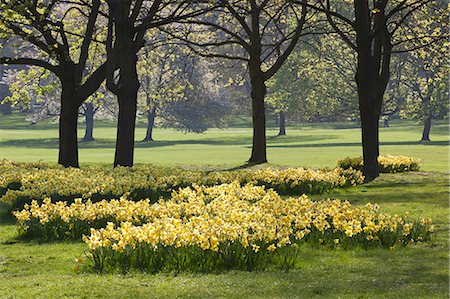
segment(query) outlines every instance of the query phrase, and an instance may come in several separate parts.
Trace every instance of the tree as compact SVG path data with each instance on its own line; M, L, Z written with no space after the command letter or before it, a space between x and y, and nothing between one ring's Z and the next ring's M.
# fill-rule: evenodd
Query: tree
M415 43L417 49L405 55L404 61L404 67L405 71L402 80L408 93L407 93L405 106L401 113L403 117L409 117L422 122L423 126L421 141L429 141L432 119L441 119L448 115L449 83L448 55L450 48L450 42L446 39L440 39L435 42L431 43L425 47L421 47L419 43ZM418 26L422 28L426 28L430 36L427 38L429 42L440 36L449 36L449 19L448 12L444 5L427 7L424 14L411 20L411 26Z
M252 163L267 163L266 144L266 130L265 99L267 91L267 81L274 76L294 49L301 36L309 33L311 28L306 28L307 16L307 9L305 4L295 5L290 1L276 1L267 0L261 1L251 0L247 1L241 0L228 1L223 0L213 3L216 7L208 13L181 22L185 28L176 27L171 35L187 43L194 52L204 57L226 59L242 63L248 70L251 86L253 133L253 137L251 157L248 161Z
M11 93L3 101L13 106L19 106L28 112L27 120L34 124L42 120L52 118L58 120L60 116L61 104L59 100L62 91L61 85L54 74L44 69L31 66L21 70L8 70L2 80L2 83L9 87ZM85 134L81 141L85 142L94 141L93 137L94 115L97 114L104 118L110 114L106 106L110 105L111 101L103 85L96 92L82 103L79 109L79 115L85 117Z
M31 66L20 70L10 69L6 72L1 81L10 89L10 95L6 97L3 102L8 103L14 107L18 107L28 112L27 120L34 124L42 120L50 118L58 118L61 104L59 100L61 92L61 87L55 75L45 69Z
M108 21L107 52L109 64L107 83L108 89L117 96L119 107L118 125L114 166L132 166L134 158L135 123L136 119L138 90L140 86L137 69L138 58L137 53L145 44L145 34L150 29L155 28L202 13L201 9L197 10L192 8L194 3L190 1L158 0L149 1L141 0L107 0L109 17Z
M362 132L363 158L364 162L363 171L367 182L379 176L378 162L379 150L379 121L383 99L390 77L390 67L392 54L399 52L406 52L413 49L407 47L414 41L420 43L420 48L444 37L438 36L428 40L430 33L421 31L405 24L414 15L423 13L427 5L431 5L431 0L358 0L348 1L338 0L334 1L324 0L316 4L308 4L304 1L296 1L325 14L331 27L341 38L357 55L356 80Z
M13 41L18 44L18 50L13 55L0 57L0 63L10 65L28 65L43 68L58 76L62 89L60 101L59 144L59 155L58 162L66 167L78 167L77 120L79 107L86 99L96 91L106 76L106 64L102 64L92 72L86 73L86 64L90 58L90 46L96 38L97 30L97 20L100 14L100 0L89 1L89 8L83 0L70 1L70 5L64 1L42 1L2 0L0 4L0 37L4 42ZM73 28L74 20L77 20L77 26ZM72 27L73 31L67 30ZM81 23L80 20L87 20Z
M408 75L406 71L405 64L405 55L394 58L391 63L391 76L386 90L381 112L381 115L384 123L384 127L389 127L389 121L394 115L398 114L405 104L406 97L409 91L406 87L404 83L404 77Z
M187 77L189 88L186 88L181 98L176 101L168 101L161 111L162 125L168 127L187 132L201 133L205 131L210 127L217 127L221 128L227 125L227 117L231 111L231 105L219 90L220 84L217 79L216 73L211 69L211 63L202 59L196 58L193 62L191 71Z
M103 83L99 89L82 104L78 113L85 118L85 132L84 136L80 141L86 142L90 142L95 140L93 136L94 122L94 118L98 118L102 119L109 118L112 116L116 117L115 116L113 101L113 97L107 90ZM110 111L112 107L112 111Z
M357 109L355 93L356 87L353 77L354 70L352 53L347 48L342 46L340 39L332 35L323 35L301 40L300 47L296 48L281 69L269 82L268 103L275 108L276 112L280 114L280 128L279 135L285 134L285 127L284 120L287 114L291 119L305 122L330 121L341 121L353 118Z
M139 92L140 106L146 115L147 121L147 128L146 135L143 141L153 141L153 129L156 118L169 102L177 101L182 99L186 89L191 88L188 79L193 62L194 57L190 57L177 45L171 45L164 35L153 36L156 39L161 39L156 43L161 44L155 48L145 47L140 51L138 66L138 72L141 84Z
M8 95L9 97L9 91L8 86L0 81L0 110L3 115L8 115L12 113L11 104L3 101ZM0 80L4 75L7 69L7 68L1 65L0 66Z

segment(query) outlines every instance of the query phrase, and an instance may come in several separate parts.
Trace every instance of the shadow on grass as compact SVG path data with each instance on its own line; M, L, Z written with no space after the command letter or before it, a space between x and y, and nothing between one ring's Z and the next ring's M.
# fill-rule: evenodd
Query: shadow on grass
M405 194L399 194L395 191L387 192L373 194L364 194L364 199L361 199L361 193L354 193L345 195L345 199L350 201L353 204L357 204L376 203L381 205L386 204L405 204L405 205L413 203L422 204L433 204L433 206L437 206L443 208L448 209L449 205L446 199L448 193L444 191L440 192L434 192L433 194L426 192L416 192L410 191L406 197ZM343 199L342 193L336 196L328 194L329 196ZM436 201L436 197L442 198L444 200Z
M245 145L250 146L252 142L251 136L247 137L243 136L237 136L233 137L228 137L207 138L197 139L175 140L167 140L147 142L137 141L135 144L136 148L154 148L178 145ZM17 147L40 148L58 148L58 138L41 138L39 139L15 139L5 140L0 142L0 147ZM308 135L306 136L285 136L281 138L272 137L268 137L268 142L271 144L277 144L292 143L318 141L335 138L337 136L329 135ZM81 149L86 148L115 148L115 141L112 139L96 139L95 141L89 142L79 142L79 146Z
M360 142L343 142L321 143L306 143L304 142L320 141L335 138L335 136L329 135L310 135L306 136L276 137L274 136L268 137L267 148L309 148L332 147L347 147L360 146ZM251 147L251 137L237 137L207 138L201 139L169 140L146 142L137 141L135 144L136 148L155 148L179 145L244 145L249 148ZM36 148L58 148L58 138L41 138L39 139L15 139L5 140L0 142L0 147L13 147ZM83 149L98 148L115 148L115 141L111 139L96 139L95 141L89 142L79 142L79 148ZM417 141L391 141L389 142L381 142L381 145L396 145L400 146L417 145L448 146L450 141L432 141L424 143Z
M354 188L336 189L328 194L331 197L349 200L353 204L377 203L382 205L387 204L412 204L427 205L431 204L444 209L449 209L448 192L449 186L448 175L444 174L434 174L430 177L423 174L409 173L402 174L385 174L371 183L361 185Z
M225 169L222 171L233 171L246 169L251 168L258 165L263 165L263 164L247 162L243 163L245 164L240 165L230 168Z
M17 223L16 222L16 220L14 216L10 213L8 208L4 205L6 204L0 202L0 225L13 224Z
M268 144L267 147L274 148L302 148L331 147L336 147L357 146L361 146L361 143L357 142L352 142L340 143L324 143L302 144ZM442 146L446 146L450 145L450 141L432 141L425 143L418 141L392 141L388 142L381 142L380 144L381 146L386 145L397 145L401 146L406 145L427 145Z

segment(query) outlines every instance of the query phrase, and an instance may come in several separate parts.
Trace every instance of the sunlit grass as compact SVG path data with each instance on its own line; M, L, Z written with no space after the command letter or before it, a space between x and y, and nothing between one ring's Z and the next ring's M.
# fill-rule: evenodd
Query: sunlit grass
M248 121L241 120L227 129L211 129L202 134L184 133L168 129L156 128L154 133L155 143L139 142L145 136L145 127L140 121L136 133L135 163L152 163L162 165L188 165L203 166L210 165L221 168L240 166L250 157L252 131ZM348 156L353 157L361 155L360 130L354 123L296 124L288 125L287 136L277 137L278 132L274 123L268 122L268 160L273 165L299 166L317 168L336 166L336 160ZM411 121L393 121L390 128L380 128L381 155L405 155L422 159L422 170L448 172L449 126L447 120L434 122L430 136L432 141L427 143L420 143L422 125ZM43 160L53 162L57 161L58 136L57 125L48 121L33 126L23 121L24 115L0 116L0 158L22 161L32 161ZM116 130L113 121L97 121L94 130L95 143L80 143L80 161L82 165L101 163L112 165ZM83 124L80 124L79 137L83 137Z
M86 246L82 243L69 242L44 244L19 241L15 225L4 213L0 213L0 293L2 298L59 298L63 297L98 298L180 297L279 298L295 297L306 298L448 298L449 264L448 237L449 228L448 121L433 123L430 143L419 143L422 127L412 122L392 122L391 128L381 128L381 154L403 155L420 158L422 162L422 173L384 174L372 183L345 190L336 190L330 194L313 196L317 199L329 197L349 200L352 204L361 206L369 202L378 203L386 213L402 213L408 210L412 218L431 217L436 225L436 233L432 243L391 250L381 249L332 250L305 246L300 248L300 257L295 268L288 273L272 268L265 272L226 272L219 274L162 274L152 275L136 272L123 276L116 274L101 275L77 272L75 258L82 256ZM205 134L185 134L171 130L155 129L155 143L137 143L135 162L215 168L229 168L241 165L250 155L251 130L245 120L226 130L211 129ZM312 167L333 167L338 158L361 156L360 131L354 123L339 124L288 125L287 137L276 137L277 131L273 124L268 131L268 157L271 164ZM20 122L21 114L8 117L0 116L0 158L24 161L43 160L57 162L57 125L45 122L33 126ZM112 122L98 122L94 132L97 141L91 144L80 144L80 160L83 165L98 163L113 164L115 128ZM145 128L140 123L136 135L137 140L144 138ZM81 124L79 134L83 134Z

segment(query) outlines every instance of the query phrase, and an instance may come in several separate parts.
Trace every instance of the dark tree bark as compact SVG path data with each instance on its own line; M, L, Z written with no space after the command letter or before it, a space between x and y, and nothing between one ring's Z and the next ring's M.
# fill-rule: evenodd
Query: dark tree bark
M147 113L147 129L145 138L143 140L144 142L153 141L153 132L154 124L156 116L156 107L152 107L154 108L148 110Z
M106 76L106 64L101 66L88 78L84 84L81 84L81 77L77 71L77 65L70 61L63 63L59 66L58 74L61 81L62 92L61 95L61 106L59 128L59 154L58 163L66 167L79 167L78 154L77 125L79 110L82 103L97 90L100 85L104 80Z
M59 154L58 163L66 167L79 167L78 156L77 124L79 109L82 103L97 90L100 85L104 80L106 76L106 66L104 65L97 69L83 85L76 85L78 81L73 76L77 73L70 71L70 67L66 66L61 69L61 73L65 73L60 76L62 88L61 99L60 121L59 124Z
M363 153L364 166L363 167L363 173L367 182L371 181L379 176L378 158L379 154L379 121L384 93L386 89L390 76L389 69L392 47L390 40L390 35L385 24L384 13L387 2L383 1L377 3L377 9L381 10L371 19L368 1L354 1L356 41L357 63L356 79L358 94L359 106L361 121ZM372 29L372 21L374 27L378 28L377 33L373 36Z
M136 41L134 36L136 36L133 19L129 14L131 7L131 1L127 0L110 0L109 4L110 20L108 37L109 41L109 56L113 55L115 67L112 69L118 71L119 79L115 84L114 72L110 70L108 86L113 93L117 96L119 105L119 115L117 129L116 149L114 163L114 167L121 166L132 167L134 160L134 150L135 126L137 107L137 95L139 87L139 83L137 71L137 64L138 58L136 53L142 45L142 40ZM112 49L112 30L114 27L115 38L114 49Z
M286 113L284 111L280 111L279 116L279 131L278 136L285 136L286 134L286 122L285 117L286 119Z
M82 140L84 142L90 142L95 140L93 137L94 117L95 111L93 103L90 103L90 102L85 104L85 113L84 111L85 119L85 134Z
M363 156L364 162L363 171L366 181L371 181L379 176L378 158L379 154L379 143L378 116L374 110L370 108L368 104L361 101L360 107L361 119L362 138L363 150ZM364 93L360 93L363 99L364 99Z
M66 167L79 167L78 154L77 129L78 111L81 103L74 96L75 94L73 90L74 89L66 88L62 90L61 101L61 105L59 125L59 154L58 163Z
M367 1L355 1L355 7L356 21L355 25L357 34L356 38L358 59L357 60L357 66L356 79L358 95L362 134L363 156L364 163L363 170L366 180L370 181L379 176L379 171L377 158L378 156L378 116L376 106L376 80L374 71L375 71L372 58L372 41L370 37L371 30L370 25L369 14L367 14L368 7Z
M428 117L424 122L424 126L421 141L430 141L429 134L430 134L431 124L431 117Z
M119 82L117 95L119 104L119 113L117 133L115 158L114 163L114 167L119 166L133 166L134 158L135 120L136 122L137 104L137 95L139 87L138 75L136 70L137 56L134 50L127 53L122 53L122 64L120 70L120 82Z
M251 156L248 162L258 164L267 163L266 142L266 127L265 108L264 99L267 92L264 78L264 74L260 69L260 62L251 60L249 68L250 70L250 74L252 90L251 92L252 104L253 137L252 149ZM256 59L259 60L260 55L255 55Z

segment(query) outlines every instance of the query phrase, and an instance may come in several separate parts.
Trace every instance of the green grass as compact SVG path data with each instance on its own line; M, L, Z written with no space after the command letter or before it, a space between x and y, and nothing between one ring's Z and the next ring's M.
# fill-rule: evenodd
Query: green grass
M423 163L421 173L384 174L372 183L319 196L313 198L329 197L349 200L352 204L361 205L371 202L380 203L382 210L392 213L410 212L413 218L432 217L436 225L436 234L431 244L420 244L392 250L378 249L333 250L321 248L302 247L297 267L287 274L276 269L254 273L233 271L219 274L164 274L152 275L135 272L127 275L79 273L73 258L81 257L86 247L83 243L60 243L42 244L17 240L16 225L5 214L0 213L0 298L54 298L73 297L84 298L99 297L125 298L154 297L159 298L176 297L285 298L290 297L315 298L449 298L449 200L449 158L448 121L433 123L431 134L432 143L419 143L422 126L411 122L393 122L390 128L380 128L381 154L398 154L421 158ZM185 134L171 130L156 129L154 136L157 141L153 143L137 143L136 163L153 163L161 165L180 165L200 167L227 168L241 166L250 154L251 131L246 120L239 120L226 130L211 129L204 134ZM337 158L361 155L360 130L354 123L289 125L286 137L275 137L277 132L274 124L269 124L268 137L268 158L272 165L281 165L315 167L333 167ZM47 122L31 125L23 122L24 115L17 114L7 117L0 116L0 158L22 161L57 161L57 125ZM94 131L97 142L80 144L80 160L82 164L102 163L113 164L115 127L111 121L97 122ZM138 140L144 137L145 127L139 122L136 134ZM82 124L79 132L82 137Z
M12 224L4 223L0 225L0 293L2 298L54 298L69 297L90 298L94 297L133 298L147 297L165 298L170 297L291 298L295 297L306 298L320 297L327 298L448 298L449 262L448 243L448 215L449 211L448 192L448 175L435 173L407 173L403 174L384 174L374 182L354 188L336 191L326 197L346 199L357 205L363 205L369 202L378 202L384 211L399 213L410 211L413 218L432 217L436 225L436 233L431 244L422 244L392 249L371 249L333 250L322 248L302 247L297 267L287 274L275 268L265 272L227 272L219 274L161 274L153 275L136 272L127 275L109 274L102 275L77 272L74 258L80 257L86 248L83 243L61 243L41 244L16 240L16 227Z
M172 130L156 128L154 135L156 142L148 143L138 142L144 137L145 131L144 124L139 121L136 136L135 163L151 163L163 165L192 165L201 166L212 165L219 168L241 166L250 156L252 131L246 120L238 120L226 130L212 129L202 134L186 134ZM313 124L293 124L287 128L287 136L277 137L277 130L273 123L268 123L268 160L273 165L302 166L316 168L335 166L336 160L348 156L361 156L360 129L353 123ZM392 122L391 128L380 128L381 154L406 155L421 158L423 165L422 170L448 172L449 127L448 120L434 122L431 133L432 142L424 143L417 142L421 136L422 125L409 121ZM0 158L22 161L33 161L42 160L56 162L57 158L58 138L57 125L48 121L32 125L24 122L24 115L16 114L10 116L0 116ZM114 157L115 131L114 123L110 121L97 121L94 130L95 143L80 143L80 163L83 165L95 163L105 163L111 165ZM83 137L83 124L80 124L79 136Z

